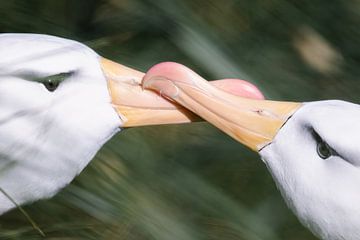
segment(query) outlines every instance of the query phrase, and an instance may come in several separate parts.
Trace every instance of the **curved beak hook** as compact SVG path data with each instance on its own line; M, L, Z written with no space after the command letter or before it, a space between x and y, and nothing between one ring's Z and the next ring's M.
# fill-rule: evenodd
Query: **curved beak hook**
M143 89L142 84L142 80L145 74L141 72L112 61L104 58L100 58L101 67L108 83L108 87L111 97L112 104L122 121L122 127L129 127L149 125L182 123L186 123L203 120L200 117L173 101L164 98L155 91ZM223 80L213 81L210 83L219 89L223 89L234 94L255 98L264 98L258 89L245 81L226 79L228 80Z
M160 92L164 96L173 101L184 106L237 140L255 151L258 151L271 142L279 130L301 105L301 103L260 100L246 98L233 95L214 87L197 74L188 68L182 65L174 63L166 63L172 64L171 68L163 66L167 64L165 63L156 65L150 69L143 79L143 88L150 89Z

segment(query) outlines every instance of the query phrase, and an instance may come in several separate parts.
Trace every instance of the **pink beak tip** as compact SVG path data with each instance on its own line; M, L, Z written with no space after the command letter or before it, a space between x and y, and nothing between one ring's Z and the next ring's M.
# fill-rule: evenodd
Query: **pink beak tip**
M175 79L179 81L188 81L192 78L201 77L195 73L195 72L183 65L175 62L162 62L151 67L147 72L143 79L143 83L152 78L153 77L165 77L169 79ZM214 85L214 86L226 92L242 97L263 100L265 98L261 91L253 84L247 81L239 79L223 79L210 82Z

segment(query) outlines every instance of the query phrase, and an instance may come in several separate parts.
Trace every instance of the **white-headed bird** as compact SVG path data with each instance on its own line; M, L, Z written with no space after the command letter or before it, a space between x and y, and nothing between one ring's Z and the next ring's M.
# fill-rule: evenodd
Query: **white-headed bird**
M193 71L182 65L175 63L161 63L151 68L143 79L143 87L159 91L163 96L186 107L253 150L257 151L268 168L289 207L293 210L303 224L322 239L333 240L360 240L360 105L337 100L300 103L248 99L230 94L212 86Z
M52 196L65 186L83 170L103 144L123 127L189 122L200 118L185 109L166 100L153 91L143 90L140 84L144 74L140 72L101 57L88 47L78 42L46 35L28 34L0 34L0 189L0 215L19 204L21 204ZM262 94L246 82L235 82L231 80L223 80L212 83L219 88L242 95L258 98L262 98Z

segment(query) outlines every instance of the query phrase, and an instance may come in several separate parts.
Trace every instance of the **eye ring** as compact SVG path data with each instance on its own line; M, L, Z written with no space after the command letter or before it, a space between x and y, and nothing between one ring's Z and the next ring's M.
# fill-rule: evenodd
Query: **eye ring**
M317 152L319 156L323 159L326 159L332 156L332 153L331 149L327 143L323 141L319 141L317 144Z
M71 72L66 72L53 75L38 79L38 81L42 83L49 92L53 92L58 88L60 84L70 77L76 72L72 71L69 71Z
M316 143L316 150L319 157L323 159L327 159L332 156L337 154L323 139L315 130L315 129L311 128L312 136L313 136Z
M43 84L48 91L53 92L57 89L60 83L57 81L55 81L51 78L47 78L43 83Z

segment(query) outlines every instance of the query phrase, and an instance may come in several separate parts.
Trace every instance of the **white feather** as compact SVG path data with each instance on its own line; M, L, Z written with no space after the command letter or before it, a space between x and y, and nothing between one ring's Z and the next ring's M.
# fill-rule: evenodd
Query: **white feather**
M360 133L360 105L339 101L322 101L305 104L281 129L271 144L263 149L260 154L274 177L275 181L288 205L300 219L302 223L323 239L334 240L360 240ZM339 156L334 155L325 160L317 155L317 145L312 133L313 128L332 148L338 152Z
M120 119L111 105L106 81L99 65L99 56L89 48L77 42L51 36L27 34L1 34L0 39L0 50L1 54L0 63L0 188L4 189L18 204L50 197L71 181L89 162L104 143L119 130ZM61 84L55 92L50 92L40 83L26 80L20 77L25 71L44 75L51 75L64 72L75 71L74 75ZM0 214L14 207L13 203L6 197L0 194Z

